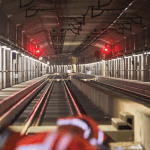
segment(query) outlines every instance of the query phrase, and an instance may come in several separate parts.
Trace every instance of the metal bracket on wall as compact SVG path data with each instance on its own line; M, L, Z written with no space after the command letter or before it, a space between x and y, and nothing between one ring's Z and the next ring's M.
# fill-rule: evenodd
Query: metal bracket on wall
M77 22L76 23L85 25L85 16L81 17L75 17L71 18L73 19ZM76 20L78 19L82 19L82 21Z
M78 30L78 28L81 32L82 30L82 24L78 25L80 24L69 24L67 25L74 27L72 28Z
M108 30L112 30L119 34L124 34L124 28L119 28L117 29L110 29Z
M61 17L59 18L66 19L73 20L79 25L85 25L85 16L84 15L81 17Z
M35 16L39 11L53 11L55 9L26 9L26 18ZM29 11L32 12L34 13L30 15L28 15Z
M133 23L142 25L142 17L138 16L134 17L121 17L121 19L124 19L131 20Z
M109 5L112 1L113 0L111 0L106 4L101 5L100 2L100 0L98 0L98 8L104 7Z
M72 33L79 35L79 29L80 31L79 27L76 29L69 29L73 32ZM73 31L76 30L77 30L77 32Z
M34 1L35 0L30 0L32 1L27 4L23 5L22 4L22 0L20 0L20 7L19 5L20 9L21 9L25 7L27 7L31 5Z
M104 9L94 8L92 5L91 10L91 18L97 17L102 15L104 12L105 11L109 12L110 11L119 11L117 10L122 11L122 9ZM96 15L94 15L94 10L100 11L100 13Z
M139 16L132 18L130 18L133 23L142 25L142 17L137 17Z
M131 23L121 23L120 26L121 24L123 28L129 30L131 30Z

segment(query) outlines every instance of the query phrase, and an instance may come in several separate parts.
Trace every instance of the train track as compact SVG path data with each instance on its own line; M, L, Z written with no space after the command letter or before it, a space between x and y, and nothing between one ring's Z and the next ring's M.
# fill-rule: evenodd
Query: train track
M56 122L59 117L65 117L79 115L80 117L83 113L84 114L88 115L94 119L98 122L102 123L103 122L107 119L108 120L108 116L102 113L102 111L97 108L92 103L85 95L81 92L69 81L67 81L61 75L55 75L46 80L44 85L38 94L33 97L23 108L18 111L17 111L16 115L12 115L15 117L11 117L11 114L13 114L15 109L17 105L21 104L22 100L19 101L19 104L17 103L8 110L1 116L0 117L0 121L2 124L6 122L8 122L9 126L14 127L21 127L20 131L22 135L30 133L29 130L30 129L35 127L56 126ZM110 119L106 122L110 123ZM7 120L9 119L10 121Z
M27 134L28 129L32 126L47 126L56 125L56 122L57 118L61 117L65 117L77 115L81 115L81 111L76 102L70 91L68 86L62 76L54 75L56 76L52 76L45 82L47 82L40 92L31 99L30 102L21 109L14 118L10 118L9 126L21 126L22 128L21 133L22 135ZM8 110L1 116L0 116L4 121L6 116L7 119L8 118L7 116L11 114L13 108L15 108L17 104L16 104Z
M138 93L133 92L129 90L128 90L115 86L103 83L91 80L92 81L88 81L89 83L99 86L112 90L123 94L128 96L132 98L132 101L134 101L142 104L148 107L150 107L150 102L149 97L144 96Z

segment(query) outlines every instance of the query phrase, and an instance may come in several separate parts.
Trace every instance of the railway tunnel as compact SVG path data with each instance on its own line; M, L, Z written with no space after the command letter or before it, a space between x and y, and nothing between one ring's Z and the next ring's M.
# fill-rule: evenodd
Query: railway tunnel
M127 150L133 149L140 150L150 150L150 125L149 123L150 113L150 22L149 18L150 12L150 0L55 0L51 1L43 0L0 0L0 127L7 123L11 129L22 134L33 134L39 132L55 130L57 126L56 122L58 118L78 115L83 114L87 115L94 119L98 124L100 129L104 131L111 139L110 144L111 150L119 146Z

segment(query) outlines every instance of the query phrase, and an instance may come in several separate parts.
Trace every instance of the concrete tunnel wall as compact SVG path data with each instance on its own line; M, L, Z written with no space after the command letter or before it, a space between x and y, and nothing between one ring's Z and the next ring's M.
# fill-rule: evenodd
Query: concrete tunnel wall
M86 82L82 81L79 80L72 77L71 80L73 83L75 85L96 105L106 114L107 114L111 117L113 117L117 118L120 116L120 112L123 111L128 112L133 115L134 115L134 139L136 142L140 142L144 147L146 150L150 150L150 109L147 107L143 105L132 101L127 99L126 97L120 98L116 97L118 96L112 92L108 93L104 90L98 90L98 88L93 87ZM112 96L113 94L113 98Z

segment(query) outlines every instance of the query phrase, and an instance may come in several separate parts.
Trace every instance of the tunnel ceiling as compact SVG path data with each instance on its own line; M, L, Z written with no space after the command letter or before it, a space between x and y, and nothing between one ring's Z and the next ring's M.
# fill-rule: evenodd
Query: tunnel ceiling
M60 55L69 55L73 56L80 55L84 55L88 53L92 53L93 49L97 50L98 48L102 48L106 44L111 44L115 43L132 35L138 32L144 28L150 26L150 21L149 17L150 11L150 0L52 0L0 0L0 8L7 16L10 20L20 27L24 34L37 45L41 46L43 49L43 55L48 58L53 57Z

